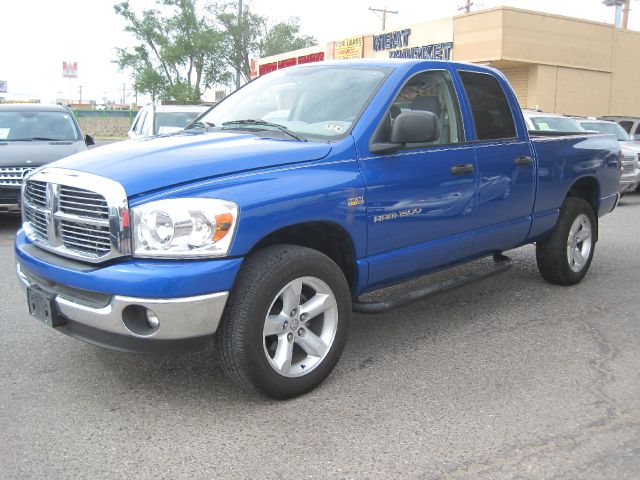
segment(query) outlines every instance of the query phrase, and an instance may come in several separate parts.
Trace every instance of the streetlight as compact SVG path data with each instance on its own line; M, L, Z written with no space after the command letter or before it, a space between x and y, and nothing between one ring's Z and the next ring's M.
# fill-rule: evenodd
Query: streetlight
M629 9L630 0L603 0L602 4L609 7L614 6L615 8L615 24L616 28L627 29Z

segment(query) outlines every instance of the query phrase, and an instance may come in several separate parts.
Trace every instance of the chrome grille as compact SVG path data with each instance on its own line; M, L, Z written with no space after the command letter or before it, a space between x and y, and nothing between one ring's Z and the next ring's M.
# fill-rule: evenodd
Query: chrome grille
M92 226L63 220L60 223L63 245L71 250L76 250L84 253L90 256L99 257L108 254L111 249L110 232L108 226Z
M34 170L34 167L0 167L0 186L21 186L24 178L28 173Z
M47 237L47 218L46 213L39 211L34 208L30 207L25 207L25 221L29 222L33 230L36 237L45 241Z
M632 173L634 172L636 167L634 163L623 163L623 170L625 174L628 173Z
M26 183L25 192L25 197L27 201L31 204L35 206L42 207L46 207L47 195L46 189L47 191L46 183L42 182L34 181L30 181Z
M89 218L96 218L106 220L109 218L109 209L105 198L100 194L83 189L62 185L61 184L59 196L59 207L60 211L71 214Z
M130 231L128 209L126 195L121 185L116 182L97 176L79 172L49 167L29 175L23 189L23 210L24 228L27 235L35 244L44 249L69 257L95 262L130 254Z

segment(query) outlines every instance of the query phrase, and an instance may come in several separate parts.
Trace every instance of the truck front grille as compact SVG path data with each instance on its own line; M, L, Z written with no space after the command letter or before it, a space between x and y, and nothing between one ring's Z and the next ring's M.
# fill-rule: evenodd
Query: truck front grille
M24 178L28 173L34 170L34 167L0 167L0 186L21 186Z
M50 168L34 174L27 179L23 191L23 217L25 230L30 239L42 248L59 254L92 262L96 262L124 255L129 253L129 229L126 196L121 186L115 182L97 176L76 172L60 174L65 170ZM90 189L79 187L92 184L91 180L98 181L100 188Z
M92 226L65 220L60 222L63 245L69 249L77 251L92 257L99 257L108 254L111 249L110 232L108 226Z
M626 162L624 163L623 164L623 170L625 174L629 173L633 173L635 170L636 166L635 162Z
M29 222L31 226L36 237L42 240L47 240L47 217L45 213L41 211L36 210L35 208L27 207L25 210L25 221Z
M109 209L105 198L101 195L97 193L82 189L61 185L59 196L59 205L60 211L71 214L83 217L100 219L104 220L108 220L109 216Z

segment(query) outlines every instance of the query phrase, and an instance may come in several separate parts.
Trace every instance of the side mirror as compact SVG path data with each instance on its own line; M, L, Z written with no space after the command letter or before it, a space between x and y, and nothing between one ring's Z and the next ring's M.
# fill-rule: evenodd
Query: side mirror
M90 135L86 134L88 135L85 135L85 144L88 146L94 145L95 143L94 138Z
M394 119L389 143L378 143L371 145L370 150L373 153L390 153L401 148L408 143L424 143L431 142L438 139L440 135L438 116L432 112L415 110L401 113Z

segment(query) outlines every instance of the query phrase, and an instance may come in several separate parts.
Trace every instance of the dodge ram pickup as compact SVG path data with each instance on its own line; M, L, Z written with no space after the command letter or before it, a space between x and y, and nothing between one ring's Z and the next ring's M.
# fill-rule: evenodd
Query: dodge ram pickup
M542 277L553 284L574 285L581 281L590 267L598 235L598 218L614 210L619 198L620 149L613 135L530 135L512 89L501 72L485 67L453 62L391 59L318 63L279 70L253 80L200 117L184 131L148 139L124 142L74 155L28 174L22 189L23 224L14 241L18 276L25 289L31 315L61 332L97 345L129 352L167 352L200 349L213 342L223 370L240 385L274 398L289 398L310 391L329 375L345 346L352 311L374 313L426 296L426 292L412 292L388 302L365 302L363 294L485 256L493 256L499 269L508 260L502 252L535 242L537 264Z

